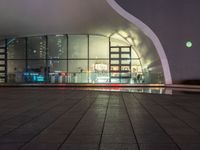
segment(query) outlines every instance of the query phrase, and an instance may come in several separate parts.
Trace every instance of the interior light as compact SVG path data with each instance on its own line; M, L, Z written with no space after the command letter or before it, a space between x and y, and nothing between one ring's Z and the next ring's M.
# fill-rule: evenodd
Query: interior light
M127 39L130 44L133 45L133 41L132 38L128 37Z
M134 39L134 46L136 46L136 47L140 45L141 41L137 40L139 39Z
M65 35L59 34L57 35L55 36L57 37L63 37Z
M123 42L128 43L126 39L123 39L125 38L120 35L121 34L114 33L116 34L113 34L111 38L123 41Z
M128 35L125 31L120 30L118 33L125 38L129 36Z

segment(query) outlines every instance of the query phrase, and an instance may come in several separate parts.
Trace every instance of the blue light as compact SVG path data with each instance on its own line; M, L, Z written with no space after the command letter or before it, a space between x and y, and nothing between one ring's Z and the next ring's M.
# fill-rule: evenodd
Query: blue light
M37 79L36 76L33 76L33 80L34 82L38 80Z
M40 75L41 76L37 76L37 81L40 82L44 82L44 77Z
M26 78L28 82L44 82L45 81L44 76L39 74L40 73L32 72L24 72L23 74L25 78L25 80Z
M28 72L24 72L24 76L28 76L30 74Z

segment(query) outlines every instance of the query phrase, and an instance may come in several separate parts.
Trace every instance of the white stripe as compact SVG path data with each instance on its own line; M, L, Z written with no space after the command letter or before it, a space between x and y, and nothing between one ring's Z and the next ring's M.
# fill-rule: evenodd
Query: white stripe
M119 5L115 0L106 0L111 7L118 13L123 17L125 18L138 27L143 31L145 35L151 39L155 47L160 58L160 59L163 69L165 81L165 84L172 84L172 80L170 70L168 61L164 50L162 45L160 41L154 32L145 24L140 20L129 13L120 6Z

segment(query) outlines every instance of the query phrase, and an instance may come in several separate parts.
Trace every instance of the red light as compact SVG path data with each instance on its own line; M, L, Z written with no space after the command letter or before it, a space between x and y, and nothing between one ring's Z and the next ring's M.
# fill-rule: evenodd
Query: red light
M121 85L119 84L112 84L113 87L119 87Z
M65 73L63 72L62 71L61 76L65 76Z

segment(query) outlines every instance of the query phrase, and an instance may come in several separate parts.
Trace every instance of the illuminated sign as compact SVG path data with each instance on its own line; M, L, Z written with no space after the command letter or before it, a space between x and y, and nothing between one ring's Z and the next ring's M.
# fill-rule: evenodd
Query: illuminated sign
M100 71L107 71L108 69L108 65L106 64L95 64L94 67L95 70Z
M23 75L27 77L28 79L29 77L29 81L34 82L44 82L44 76L39 74L39 73L28 72L24 72Z

